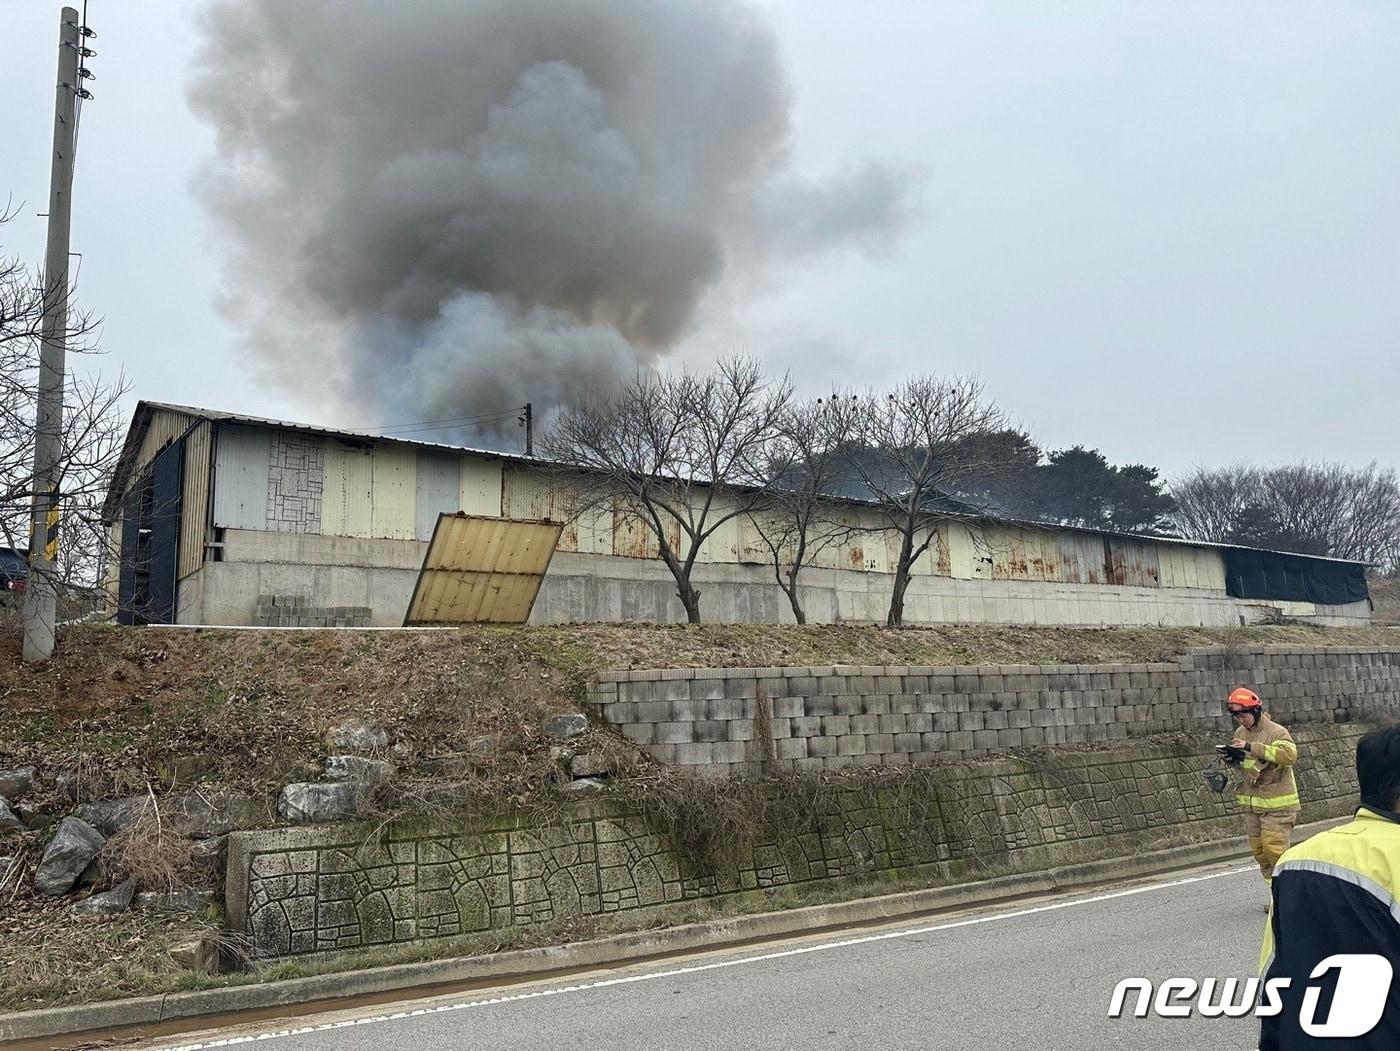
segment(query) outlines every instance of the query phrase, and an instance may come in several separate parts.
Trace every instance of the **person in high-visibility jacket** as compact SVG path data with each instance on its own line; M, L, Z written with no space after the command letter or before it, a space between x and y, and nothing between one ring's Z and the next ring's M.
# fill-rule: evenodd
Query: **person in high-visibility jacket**
M1334 1047L1365 1051L1393 1051L1400 1046L1400 863L1400 728L1399 724L1365 735L1357 745L1356 760L1361 805L1350 823L1320 833L1288 850L1277 863L1272 888L1273 906L1262 949L1260 970L1265 982L1284 982L1281 1013L1261 1019L1260 1051Z
M1297 747L1288 731L1266 714L1257 693L1241 686L1228 695L1227 707L1236 724L1231 754L1238 757L1241 773L1235 800L1245 815L1247 842L1266 882L1271 881L1276 861L1289 847L1292 830L1299 815L1300 802L1293 769L1298 757Z

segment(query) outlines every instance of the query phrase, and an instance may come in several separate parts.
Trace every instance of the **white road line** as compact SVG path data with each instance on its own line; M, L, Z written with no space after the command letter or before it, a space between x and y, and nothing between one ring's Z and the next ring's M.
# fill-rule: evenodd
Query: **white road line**
M168 1046L162 1051L198 1051L285 1038L312 1033L517 1002L700 973L797 956L995 922L1107 901L1254 871L1253 865L1107 893L1084 898L1078 898L1001 913L921 927L891 931L732 959L500 996L477 1000L453 1002L383 1014L195 1043Z

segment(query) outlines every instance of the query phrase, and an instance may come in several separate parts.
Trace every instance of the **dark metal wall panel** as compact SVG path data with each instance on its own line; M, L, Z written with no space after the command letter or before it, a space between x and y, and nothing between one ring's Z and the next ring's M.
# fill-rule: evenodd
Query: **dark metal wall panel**
M142 610L146 603L144 592L144 569L141 563L141 520L142 482L139 478L124 496L122 503L123 516L118 577L118 600L117 619L119 624L130 625L137 623L138 604Z
M152 500L149 519L150 535L147 563L149 575L148 591L149 600L144 623L174 623L176 618L177 578L183 481L184 441L171 446L161 453L152 464Z

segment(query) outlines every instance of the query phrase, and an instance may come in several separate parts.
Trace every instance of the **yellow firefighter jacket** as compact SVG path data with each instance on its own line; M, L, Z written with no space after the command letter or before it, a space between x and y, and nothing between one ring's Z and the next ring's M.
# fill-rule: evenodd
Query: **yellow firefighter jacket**
M1241 779L1237 788L1236 801L1242 808L1257 811L1279 810L1299 807L1299 798L1293 770L1298 754L1296 745L1288 731L1265 713L1261 713L1253 730L1236 725L1234 735L1248 744L1248 752L1241 765Z

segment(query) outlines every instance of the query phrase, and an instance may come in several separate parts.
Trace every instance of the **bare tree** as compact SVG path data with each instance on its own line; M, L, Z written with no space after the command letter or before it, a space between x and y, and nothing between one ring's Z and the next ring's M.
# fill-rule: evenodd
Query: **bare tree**
M1171 484L1170 491L1177 504L1170 517L1171 525L1185 539L1212 542L1228 542L1233 535L1247 508L1258 501L1260 490L1260 471L1244 461L1214 469L1197 465L1186 475Z
M830 397L790 405L780 416L769 459L770 492L764 508L749 515L770 556L776 581L787 597L798 625L808 623L799 590L799 578L803 568L815 561L823 551L848 539L859 528L842 520L833 498L847 476L844 452L853 438L854 415L841 403L852 401L853 395L833 393Z
M721 526L751 511L766 498L765 455L792 394L788 379L767 380L757 362L741 356L721 361L713 372L703 375L646 373L626 382L615 394L589 397L561 410L546 430L540 443L543 456L579 473L580 513L611 505L641 521L654 537L660 557L676 581L677 594L691 623L700 623L700 591L692 583L692 572L703 546Z
M983 399L983 388L977 380L962 378L947 380L925 375L904 380L890 393L837 403L852 416L850 426L859 439L846 447L846 464L899 542L887 625L894 628L903 624L905 597L915 563L934 543L939 522L956 512L970 510L965 495L969 488L996 472L998 465L988 459L999 444L977 439L1006 425L1001 411Z
M1393 469L1381 469L1374 462L1360 469L1341 464L1305 462L1266 469L1241 464L1215 469L1198 468L1172 488L1178 504L1174 517L1177 528L1188 538L1240 544L1363 561L1394 569L1400 552L1400 483Z
M120 402L128 388L123 378L111 383L84 372L70 372L65 386L64 419L59 495L61 514L56 584L61 588L89 588L97 584L107 545L99 511L122 447L124 431ZM38 388L38 352L46 303L41 276L13 256L0 258L0 544L22 551L29 547L35 483L33 473L34 435ZM68 354L95 354L98 323L89 312L70 310ZM0 214L0 225L11 220L16 213L8 207Z

